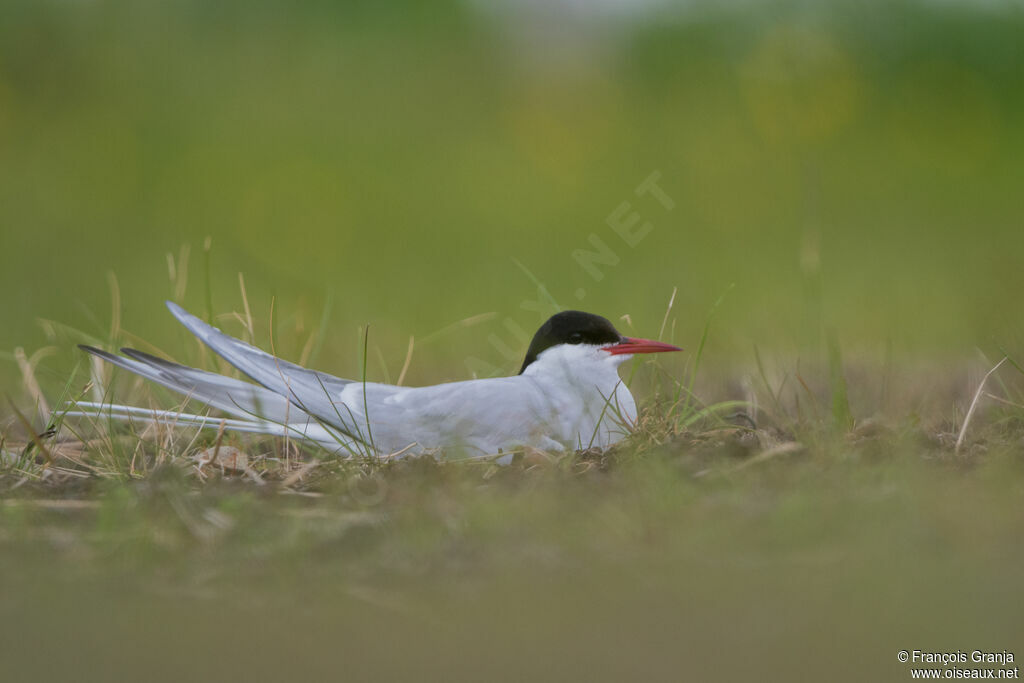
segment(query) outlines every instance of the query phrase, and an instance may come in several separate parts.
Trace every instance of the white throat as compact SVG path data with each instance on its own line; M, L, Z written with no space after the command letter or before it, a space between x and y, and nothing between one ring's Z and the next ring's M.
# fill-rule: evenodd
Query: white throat
M626 354L614 355L606 351L600 346L581 344L560 344L549 348L538 355L537 359L526 368L523 374L536 376L545 375L553 376L564 375L599 378L613 376L618 379L617 369L625 361L633 357Z

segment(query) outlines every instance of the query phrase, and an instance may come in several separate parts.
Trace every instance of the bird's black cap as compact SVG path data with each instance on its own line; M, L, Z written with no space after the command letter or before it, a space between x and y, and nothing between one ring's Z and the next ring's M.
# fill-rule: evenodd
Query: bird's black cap
M529 347L520 374L544 351L559 344L582 344L607 345L620 343L624 338L606 318L585 312L569 310L558 313L547 320L536 333Z

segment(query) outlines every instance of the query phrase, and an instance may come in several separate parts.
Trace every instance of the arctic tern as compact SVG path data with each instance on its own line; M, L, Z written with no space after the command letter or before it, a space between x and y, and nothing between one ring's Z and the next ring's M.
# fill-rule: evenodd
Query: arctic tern
M104 360L228 414L231 418L81 401L67 415L192 426L276 435L311 441L334 452L379 456L419 454L471 457L497 454L523 447L557 451L607 447L624 439L636 423L636 402L618 374L618 367L634 355L682 350L658 341L622 336L607 318L578 311L563 311L549 318L534 335L518 376L459 381L415 388L344 379L287 362L220 331L172 302L166 302L171 312L189 331L255 383L181 365L132 349L122 348L123 357L87 345L80 348Z

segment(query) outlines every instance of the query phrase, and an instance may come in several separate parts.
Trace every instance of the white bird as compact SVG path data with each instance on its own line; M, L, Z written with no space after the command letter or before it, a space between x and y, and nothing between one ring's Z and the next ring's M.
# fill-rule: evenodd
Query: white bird
M284 361L214 328L170 301L166 306L189 331L257 384L173 363L133 349L122 349L123 357L85 345L80 348L111 363L234 416L227 418L81 401L67 415L216 428L292 437L314 442L332 451L378 456L431 453L454 457L485 456L524 447L558 451L610 446L626 437L636 422L636 402L618 374L618 367L635 354L681 351L678 347L652 340L623 337L606 318L578 311L562 311L545 322L534 336L518 376L452 382L416 388L342 379Z

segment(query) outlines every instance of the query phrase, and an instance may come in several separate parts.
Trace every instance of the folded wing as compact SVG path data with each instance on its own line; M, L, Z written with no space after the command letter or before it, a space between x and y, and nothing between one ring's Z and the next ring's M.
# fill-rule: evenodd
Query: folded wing
M352 424L344 408L340 409L339 400L342 392L352 381L302 367L276 357L226 334L189 313L175 303L168 301L167 306L172 313L186 328L218 354L244 374L271 391L286 397L303 410L321 420L348 433Z

